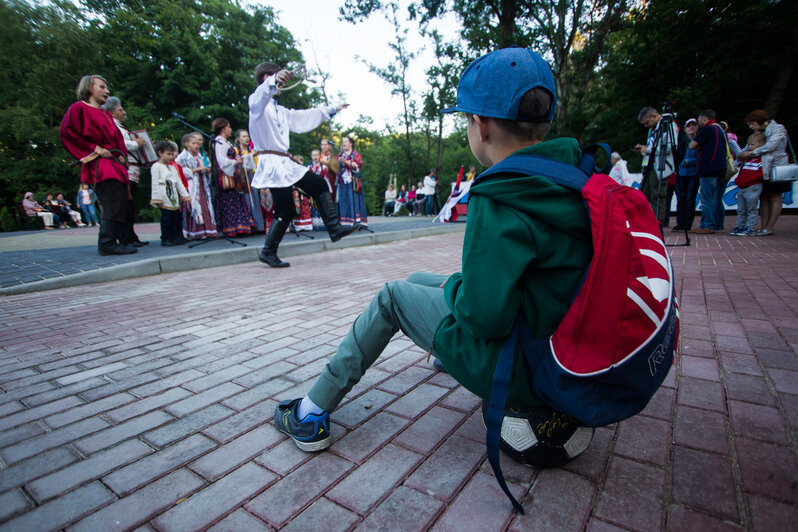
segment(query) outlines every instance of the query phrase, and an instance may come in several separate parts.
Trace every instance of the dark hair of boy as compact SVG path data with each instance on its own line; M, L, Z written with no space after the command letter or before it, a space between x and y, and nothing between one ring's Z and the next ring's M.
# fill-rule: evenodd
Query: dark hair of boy
M537 140L543 140L548 131L551 124L548 118L553 98L550 92L537 86L524 93L520 101L516 120L492 118L500 128L509 134L520 139L532 141Z
M700 118L702 116L708 119L709 120L715 120L716 118L716 114L714 110L710 109L705 109L699 113Z
M169 152L176 151L175 144L171 141L166 140L162 140L155 143L154 149L158 155L165 152Z
M281 70L281 67L273 63L264 62L259 64L256 68L254 74L255 79L258 85L262 84L265 78L275 74Z

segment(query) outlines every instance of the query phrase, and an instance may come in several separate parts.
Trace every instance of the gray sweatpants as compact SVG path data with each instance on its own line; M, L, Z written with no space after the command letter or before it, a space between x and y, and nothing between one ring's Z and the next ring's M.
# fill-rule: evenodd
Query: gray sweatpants
M325 411L332 412L346 395L359 381L367 370L377 359L394 335L400 330L422 349L430 351L437 326L443 317L450 313L440 286L448 277L444 275L421 272L410 274L406 281L394 281L386 283L356 320L315 383L308 393L309 398Z

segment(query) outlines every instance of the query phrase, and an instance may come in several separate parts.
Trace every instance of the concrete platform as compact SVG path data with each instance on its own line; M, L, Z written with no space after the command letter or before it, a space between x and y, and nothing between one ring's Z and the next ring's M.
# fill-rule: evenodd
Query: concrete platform
M672 248L682 312L680 353L664 385L641 415L598 430L588 451L562 469L535 471L502 459L509 486L521 499L527 515L516 514L496 484L486 459L479 401L449 377L433 370L425 354L400 334L332 416L334 444L321 454L305 454L272 427L272 414L277 401L304 395L356 316L383 283L422 270L450 273L459 269L462 232L294 256L291 269L273 270L252 262L0 298L0 531L96 530L230 530L573 531L796 530L798 508L798 217L785 217L774 237L695 236L690 248Z
M172 247L160 246L160 224L140 224L135 226L140 238L151 243L140 248L137 254L120 256L100 256L97 252L97 227L12 233L0 233L0 296L45 290L188 270L257 261L257 252L263 246L264 234L249 235L235 238L241 245L221 239ZM430 217L372 217L368 228L373 232L361 231L333 244L323 230L286 235L280 247L280 258L285 258L332 249L370 245L423 236L464 230L464 224L450 224L432 223Z

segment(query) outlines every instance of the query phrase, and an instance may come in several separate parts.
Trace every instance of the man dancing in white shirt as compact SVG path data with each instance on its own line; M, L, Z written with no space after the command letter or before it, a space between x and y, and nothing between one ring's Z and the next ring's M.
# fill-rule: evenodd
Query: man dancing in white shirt
M267 236L263 248L259 253L259 259L272 267L288 267L289 263L280 260L277 255L277 249L294 215L292 187L298 187L315 200L331 240L335 242L351 233L360 229L360 225L344 226L340 224L338 213L327 185L323 178L294 161L288 152L289 146L289 132L304 133L311 131L349 105L327 106L301 110L288 109L278 104L274 97L279 95L281 87L294 76L291 72L271 63L260 63L255 70L255 78L258 85L254 93L249 96L249 132L254 145L254 152L260 155L252 184L254 188L269 188L273 197L275 219Z

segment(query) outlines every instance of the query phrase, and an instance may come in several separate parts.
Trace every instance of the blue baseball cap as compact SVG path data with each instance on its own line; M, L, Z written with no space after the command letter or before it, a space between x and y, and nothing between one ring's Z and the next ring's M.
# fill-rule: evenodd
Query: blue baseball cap
M516 46L512 46L486 54L472 62L464 71L458 84L456 107L442 109L442 113L464 112L481 116L522 121L553 121L556 104L556 90L553 74L547 62L538 54L530 50ZM518 110L521 99L526 92L537 87L545 89L554 97L546 120L541 117L518 117Z

